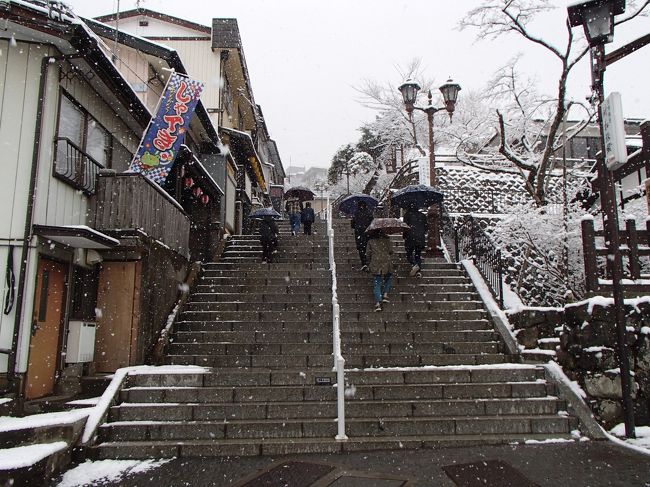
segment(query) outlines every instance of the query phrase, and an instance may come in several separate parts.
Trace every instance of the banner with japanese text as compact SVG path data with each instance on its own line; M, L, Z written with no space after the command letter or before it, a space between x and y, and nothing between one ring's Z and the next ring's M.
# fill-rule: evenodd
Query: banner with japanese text
M172 72L160 100L156 114L151 120L145 132L139 147L130 166L130 172L141 173L154 182L162 186L166 179L171 169L189 126L191 116L198 102L204 87L204 83L192 79L176 72Z

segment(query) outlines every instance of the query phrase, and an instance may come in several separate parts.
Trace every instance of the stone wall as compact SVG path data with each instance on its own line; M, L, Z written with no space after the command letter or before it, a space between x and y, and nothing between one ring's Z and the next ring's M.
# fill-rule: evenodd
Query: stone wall
M607 429L623 421L621 401L621 389L620 372L616 355L617 341L612 299L598 297L559 308L529 308L508 314L519 343L527 348L536 348L539 339L557 337L561 338L557 353L557 360L570 380L576 381L587 395L586 400L600 423ZM626 335L630 358L630 367L634 375L633 396L636 424L650 424L650 297L626 301Z

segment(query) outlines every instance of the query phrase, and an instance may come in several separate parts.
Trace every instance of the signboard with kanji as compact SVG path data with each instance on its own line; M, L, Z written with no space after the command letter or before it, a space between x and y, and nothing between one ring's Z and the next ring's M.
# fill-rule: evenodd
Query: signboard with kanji
M171 169L189 126L191 117L204 87L204 83L189 78L176 72L172 72L162 95L155 115L151 120L145 132L139 147L129 168L131 172L141 173L154 182L162 186L166 179Z
M619 92L612 92L603 103L601 107L605 154L605 158L607 166L610 170L614 170L621 166L627 162L627 152L625 140L625 132L622 107L621 96Z

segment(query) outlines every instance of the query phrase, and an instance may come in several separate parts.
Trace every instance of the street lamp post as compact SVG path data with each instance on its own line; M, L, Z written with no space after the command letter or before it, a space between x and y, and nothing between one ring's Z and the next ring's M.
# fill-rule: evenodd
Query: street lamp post
M626 437L635 438L634 411L631 397L632 383L626 337L624 298L623 288L621 284L623 268L618 223L618 214L613 175L607 166L606 162L602 106L604 99L604 72L606 67L604 44L612 41L614 32L614 16L625 12L625 0L589 0L573 3L568 8L569 23L573 27L582 25L590 47L592 87L592 103L597 104L600 133L601 149L598 159L598 173L600 184L600 192L606 241L609 245L608 254L611 259L610 264L617 336L618 359L621 373L622 403L624 414Z
M414 110L419 110L426 113L428 122L429 154L429 184L434 188L437 184L435 168L435 152L433 128L433 118L435 113L444 109L448 112L451 121L459 93L461 87L450 79L439 88L442 94L445 105L444 107L434 107L432 103L432 95L430 89L428 92L428 102L427 106L423 107L416 106L415 103L420 87L418 83L409 79L398 88L402 95L406 111L411 117ZM429 225L428 248L431 253L435 253L439 245L440 239L439 223L440 211L438 205L433 205L429 208L428 215Z

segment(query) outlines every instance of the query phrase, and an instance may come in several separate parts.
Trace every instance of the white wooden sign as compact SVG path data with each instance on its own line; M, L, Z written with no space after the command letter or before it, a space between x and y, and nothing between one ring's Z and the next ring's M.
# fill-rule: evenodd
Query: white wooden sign
M625 141L625 132L621 96L619 92L612 92L602 104L602 115L605 155L607 167L611 170L615 170L627 162L627 151Z
M418 161L419 180L419 184L426 185L430 185L430 176L429 161L428 157L420 157Z

